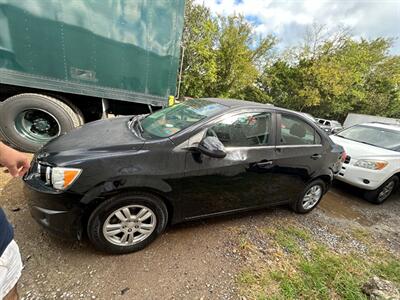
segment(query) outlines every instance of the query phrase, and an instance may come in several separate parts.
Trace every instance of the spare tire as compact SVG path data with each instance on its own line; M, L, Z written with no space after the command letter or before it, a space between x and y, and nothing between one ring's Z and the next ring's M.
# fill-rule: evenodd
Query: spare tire
M0 134L3 139L12 146L26 152L34 152L40 149L42 145L54 138L70 130L83 124L83 119L79 109L70 104L46 95L31 93L24 93L6 99L0 106Z

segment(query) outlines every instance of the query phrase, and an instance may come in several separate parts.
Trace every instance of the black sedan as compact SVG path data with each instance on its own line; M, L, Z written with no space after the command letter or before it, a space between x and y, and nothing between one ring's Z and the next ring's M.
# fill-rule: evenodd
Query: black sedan
M99 249L113 253L124 253L136 251L143 248L155 239L168 225L184 221L276 205L288 204L297 213L307 213L315 207L329 188L334 173L340 169L343 149L332 142L324 132L301 114L269 105L237 100L205 99L195 99L146 115L121 117L89 123L49 142L34 157L30 171L24 178L32 216L40 224L56 235L80 239L86 231L91 242Z

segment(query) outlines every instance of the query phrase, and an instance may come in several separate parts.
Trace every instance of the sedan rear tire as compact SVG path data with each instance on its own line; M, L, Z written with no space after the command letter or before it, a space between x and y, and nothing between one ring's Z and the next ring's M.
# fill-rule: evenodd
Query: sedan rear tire
M168 216L167 208L161 199L150 194L134 192L135 193L124 193L113 197L100 204L92 213L89 218L87 228L88 236L90 240L98 250L114 254L120 254L134 252L142 249L151 243L157 236L163 232L167 224Z
M313 210L317 206L325 192L326 187L324 182L320 178L307 185L302 194L292 205L292 210L298 213L304 214L309 212Z
M399 183L399 178L395 175L394 175L382 184L378 189L370 191L365 191L364 196L365 199L372 203L376 204L380 204L387 200L393 193L397 188Z

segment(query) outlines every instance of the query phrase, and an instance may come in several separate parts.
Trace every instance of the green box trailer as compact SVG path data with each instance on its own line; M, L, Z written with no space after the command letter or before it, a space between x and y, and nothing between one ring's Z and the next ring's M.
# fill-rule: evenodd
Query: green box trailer
M167 106L170 96L175 96L180 50L180 44L184 19L184 0L0 0L0 134L3 140L18 148L28 151L35 151L45 142L83 123L101 118L108 112L115 115L143 113L155 107Z

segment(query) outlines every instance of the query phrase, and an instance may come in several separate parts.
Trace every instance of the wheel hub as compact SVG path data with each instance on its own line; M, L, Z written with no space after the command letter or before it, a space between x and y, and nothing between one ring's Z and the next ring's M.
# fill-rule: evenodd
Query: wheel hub
M32 130L37 132L40 133L44 133L48 131L49 130L51 126L48 120L41 118L37 118L39 119L35 119L33 123Z
M38 109L29 109L24 111L23 111L17 115L14 121L15 128L18 133L23 137L28 139L33 142L41 144L45 143L57 136L61 134L61 127L57 119L53 115L48 112L44 110Z

